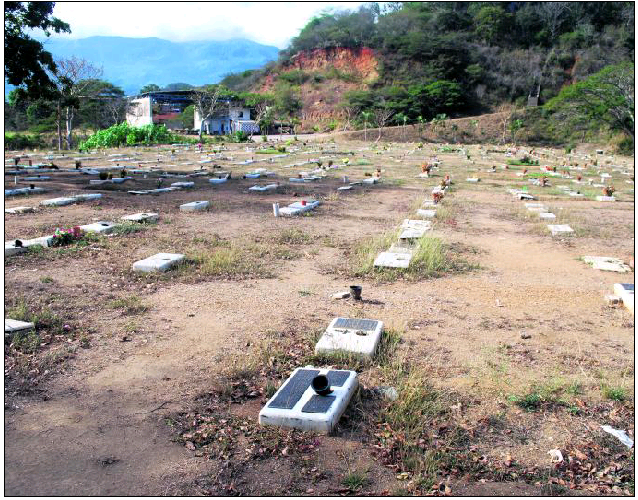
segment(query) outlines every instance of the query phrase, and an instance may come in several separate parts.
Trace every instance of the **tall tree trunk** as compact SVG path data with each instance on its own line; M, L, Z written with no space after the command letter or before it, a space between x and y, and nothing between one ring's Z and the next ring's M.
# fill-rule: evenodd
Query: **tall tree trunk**
M205 120L203 118L200 123L199 137L199 141L200 143L202 142L202 138L204 123Z
M67 147L70 151L72 148L72 122L74 115L73 111L71 107L66 107L66 135Z
M59 152L62 148L62 144L61 123L62 118L61 113L61 105L59 100L57 104L56 122L57 126L58 146L58 148Z

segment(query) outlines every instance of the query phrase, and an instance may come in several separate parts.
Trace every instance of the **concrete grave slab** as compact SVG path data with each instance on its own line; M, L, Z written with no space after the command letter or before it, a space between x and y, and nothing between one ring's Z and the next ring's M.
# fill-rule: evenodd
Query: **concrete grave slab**
M224 177L222 178L213 178L209 179L209 183L212 184L220 184L224 183L228 181L228 177Z
M401 231L399 235L398 240L402 242L419 239L424 235L426 230L419 228L406 228Z
M287 215L296 215L312 210L318 206L320 202L316 200L308 200L304 206L301 202L295 202L291 204L286 207L284 207L279 210L280 214Z
M402 229L417 229L425 231L432 229L432 222L427 220L417 219L404 219L400 227Z
M412 257L412 253L397 253L387 251L389 252L381 252L377 257L374 262L374 267L408 268Z
M432 218L436 217L436 210L424 209L417 209L416 213L420 216L427 218Z
M98 193L91 193L87 194L81 194L71 197L78 201L85 201L98 199L102 198L102 194Z
M121 221L122 220L133 222L143 223L154 222L158 221L159 217L159 213L137 213L135 214L129 215L121 217Z
M35 177L24 177L23 180L26 181L41 181L50 180L50 177L48 176L39 176Z
M362 180L362 183L367 184L375 184L379 182L379 179L375 177L371 177Z
M550 220L556 219L556 215L550 212L543 212L538 214L541 219L545 219Z
M374 357L383 329L383 322L374 320L360 319L334 318L315 346L315 353L326 352L343 351L360 355L370 358Z
M72 204L76 202L76 198L72 197L62 197L46 200L41 201L39 205L48 206L64 206Z
M309 367L297 368L261 410L259 414L259 424L264 425L272 425L328 434L334 427L345 410L358 386L358 378L356 372L345 370L335 370ZM314 378L319 375L326 376L332 392L324 396L316 394L311 385Z
M193 182L177 182L171 184L171 187L188 188L189 188L193 187L195 183Z
M270 184L262 186L256 185L249 188L249 191L253 191L262 192L276 190L278 186L278 184L274 183L275 184Z
M521 192L517 194L517 198L520 200L536 200L536 198L528 193Z
M37 187L36 188L24 187L26 188L9 189L5 189L5 196L9 196L29 194L41 193L45 192L45 189Z
M567 224L564 224L560 225L547 225L548 229L552 232L552 236L559 234L569 233L573 233L574 232L572 228L568 225Z
M16 246L15 241L11 242L5 242L5 246L4 255L6 257L8 257L22 253L27 251L27 248L25 247Z
M584 256L583 261L588 264L592 265L593 268L605 271L620 272L620 273L631 272L631 268L627 265L620 259L613 258L609 257L593 256Z
M144 195L151 194L151 191L147 190L131 190L127 191L129 194L140 195Z
M163 272L168 270L176 265L184 259L184 254L159 253L152 256L134 263L132 267L133 271L146 272L150 272L159 271Z
M10 333L14 333L22 331L26 331L34 329L35 327L34 323L21 321L7 318L5 318L4 323L4 327L5 335Z
M583 197L584 195L582 193L572 192L567 192L568 195L572 197Z
M342 186L337 188L337 191L347 191L352 190L353 186L349 186L351 185L347 186Z
M611 202L616 201L616 198L613 196L596 196L596 200L598 201L607 202Z
M480 178L466 178L466 181L472 183L476 183L480 182Z
M19 207L9 208L5 209L5 213L15 214L28 213L33 212L36 210L35 209L31 207L27 207L21 206Z
M624 306L634 315L635 298L634 291L634 284L623 284L615 283L614 286L614 294L618 296L622 299Z
M204 210L209 207L210 204L209 201L196 201L188 203L181 205L180 206L180 211L199 211Z
M112 232L115 227L115 223L111 222L102 221L98 222L80 226L80 229L85 232L104 234L108 234Z
M541 203L524 203L525 207L529 209L530 208L542 208L545 206Z
M537 213L547 212L547 207L542 206L540 207L528 207L527 210L531 212L539 212Z

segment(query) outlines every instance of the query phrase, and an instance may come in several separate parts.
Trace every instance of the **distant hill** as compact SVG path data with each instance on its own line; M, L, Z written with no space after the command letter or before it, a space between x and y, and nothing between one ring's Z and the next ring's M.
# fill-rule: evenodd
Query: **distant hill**
M74 56L85 59L104 69L103 78L121 87L127 95L136 94L145 84L154 83L162 86L176 82L185 82L194 85L209 83L217 83L225 74L257 68L278 57L279 48L264 45L245 39L235 39L224 41L174 42L158 38L140 38L97 36L80 39L51 38L43 40L46 50L52 53L55 59Z

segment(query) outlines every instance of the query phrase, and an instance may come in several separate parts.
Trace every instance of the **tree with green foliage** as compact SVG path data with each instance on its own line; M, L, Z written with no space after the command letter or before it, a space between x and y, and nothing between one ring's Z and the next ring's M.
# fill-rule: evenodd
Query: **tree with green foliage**
M50 52L46 51L42 43L34 39L27 33L33 30L42 30L48 38L52 31L56 33L71 32L69 25L57 18L51 16L55 2L4 2L4 56L5 78L8 84L18 86L32 96L41 97L46 97L45 92L54 93L55 89L50 75L56 72L57 67Z
M83 94L80 98L80 105L77 114L82 124L89 126L94 130L106 128L121 122L125 119L126 102L124 98L124 91L119 87L107 81L99 79L92 79L78 83L84 87Z
M563 88L558 95L545 104L545 108L551 112L556 119L577 118L581 117L606 123L613 130L620 130L626 133L634 143L635 135L634 111L635 107L634 98L635 89L634 80L635 68L633 62L626 62L621 64L611 65L581 81Z
M491 4L485 6L480 9L474 18L475 30L477 35L490 44L502 40L510 28L513 20L513 16L507 13L499 6L495 4Z
M179 82L181 83L172 83L167 85L163 88L160 90L168 91L189 90L191 90L195 88L195 86L187 83L183 83ZM159 90L161 89L156 89Z
M140 89L139 94L143 94L149 92L158 91L160 90L160 86L156 84L152 83L151 83L144 86Z

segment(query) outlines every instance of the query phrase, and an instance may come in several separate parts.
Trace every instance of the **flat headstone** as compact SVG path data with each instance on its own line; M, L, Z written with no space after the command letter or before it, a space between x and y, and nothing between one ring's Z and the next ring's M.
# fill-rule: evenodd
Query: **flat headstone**
M436 215L436 210L424 209L417 209L416 214L426 218L434 218Z
M262 192L276 190L278 186L278 184L269 184L262 186L256 185L249 188L249 191L253 191Z
M480 178L466 178L466 181L472 183L476 183L480 182Z
M407 268L409 267L409 264L413 254L407 253L381 252L377 257L374 262L375 267Z
M547 225L548 229L551 231L552 235L554 235L566 233L572 233L574 232L572 228L568 225L564 224L560 225Z
M159 218L159 213L137 213L135 214L129 215L121 217L121 219L126 221L143 223L150 222L156 222Z
M611 258L612 257L592 256L584 256L583 261L588 264L591 264L594 269L608 271L625 273L626 272L631 272L631 268L624 263L621 259Z
M5 318L4 323L4 328L5 334L34 329L35 327L34 323Z
M362 355L371 358L373 357L379 343L383 329L383 322L374 320L349 319L343 318L334 318L315 346L315 353L325 352L342 351Z
M556 219L556 215L550 212L542 212L538 214L541 219L545 219L550 220Z
M541 203L529 203L529 202L524 204L526 208L542 208L545 206Z
M147 190L129 190L128 192L129 194L140 195L144 195L151 194L151 191Z
M101 233L108 234L112 232L115 227L115 223L111 222L101 221L98 222L80 226L80 229L85 232L96 233Z
M528 207L527 210L531 212L536 212L540 213L545 212L547 211L547 207L542 206L540 207Z
M401 241L418 239L422 237L425 233L426 229L418 228L406 228L401 231L398 238Z
M26 213L34 212L36 210L35 209L31 207L27 207L21 206L20 207L8 208L5 209L5 213L15 214Z
M73 198L77 201L85 201L98 199L102 198L102 194L98 193L90 193L88 194L82 194L76 195L71 198Z
M596 196L596 200L598 201L611 202L616 201L616 198L612 196Z
M518 199L521 200L535 200L537 199L533 196L527 193L525 193L521 192L517 194Z
M134 263L132 267L134 271L145 272L162 271L166 271L173 267L185 258L183 254L159 253L152 256Z
M618 296L622 299L624 306L634 314L635 297L634 292L634 284L625 284L616 283L614 286L614 294Z
M44 188L35 187L37 188L24 187L26 188L9 189L5 189L5 196L12 196L17 195L41 193L45 192Z
M304 367L295 369L291 375L260 411L259 416L259 424L264 425L272 425L321 433L329 433L334 427L345 410L358 386L358 378L356 372L347 370L335 370L323 368ZM313 378L319 374L327 376L332 392L324 397L315 393L311 386Z
M48 180L51 178L48 176L39 176L35 177L24 177L23 180L26 181L43 181Z
M180 206L180 211L199 211L204 210L209 207L210 204L209 201L196 201L188 203L181 205Z
M46 200L41 201L39 205L50 206L63 206L75 203L77 201L76 198L70 197L62 197Z
M379 182L379 179L375 177L372 177L364 179L361 181L365 184L375 184Z
M337 188L337 191L347 191L352 190L353 186L349 185L347 186L342 186Z
M213 178L209 179L209 183L214 184L219 184L224 183L228 181L228 177L224 177L222 178Z
M583 197L584 195L584 194L576 192L567 192L568 195L572 197Z
M280 208L279 213L285 215L296 215L312 210L318 206L320 202L316 200L308 200L304 206L301 202L295 202L291 204L286 207Z
M400 227L402 229L414 229L426 231L432 229L432 222L427 220L415 219L404 219Z
M194 186L194 182L177 182L171 184L171 187L188 188L192 187Z

